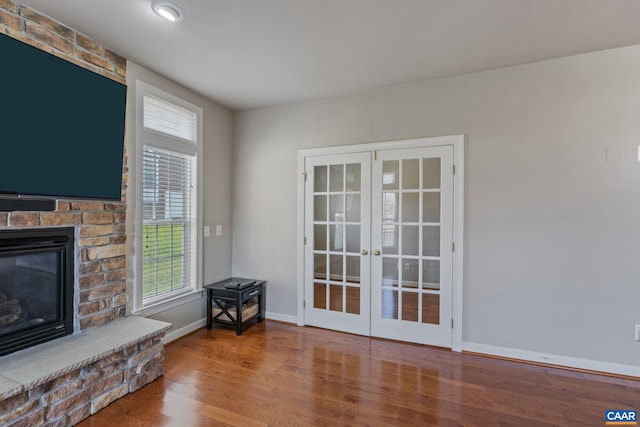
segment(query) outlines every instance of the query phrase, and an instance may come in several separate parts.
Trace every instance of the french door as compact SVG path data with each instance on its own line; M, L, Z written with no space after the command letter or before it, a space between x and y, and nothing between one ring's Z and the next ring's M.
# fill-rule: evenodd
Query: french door
M453 147L430 147L416 149L379 151L373 167L372 212L372 247L374 251L372 262L371 335L380 337L447 347L451 347L452 292L453 172Z
M305 270L305 312L306 324L369 336L370 302L370 258L367 253L370 243L370 185L371 153L358 153L346 155L317 157L309 159L305 195L305 232L306 238L305 265L310 267Z
M305 324L353 333L447 347L451 347L453 219L453 145L420 148L392 149L323 156L310 156L305 159L305 243L304 314Z

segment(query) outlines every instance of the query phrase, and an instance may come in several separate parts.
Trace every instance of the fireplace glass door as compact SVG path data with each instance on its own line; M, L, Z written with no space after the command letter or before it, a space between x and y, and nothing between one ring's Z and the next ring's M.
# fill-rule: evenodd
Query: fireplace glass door
M0 233L0 354L5 354L71 333L73 329L72 305L73 301L73 229L40 229L36 230L19 230Z
M2 335L37 324L54 321L60 317L60 296L57 289L60 279L60 271L59 267L62 254L59 250L36 253L17 254L1 257L0 262L0 281L2 290L0 292L0 335Z

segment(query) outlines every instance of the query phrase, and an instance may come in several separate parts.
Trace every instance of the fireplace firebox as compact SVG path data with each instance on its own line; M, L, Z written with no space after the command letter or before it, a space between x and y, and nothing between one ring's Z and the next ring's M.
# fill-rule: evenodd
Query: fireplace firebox
M0 355L4 355L51 340L71 334L73 330L74 251L74 227L52 228L9 230L0 230Z

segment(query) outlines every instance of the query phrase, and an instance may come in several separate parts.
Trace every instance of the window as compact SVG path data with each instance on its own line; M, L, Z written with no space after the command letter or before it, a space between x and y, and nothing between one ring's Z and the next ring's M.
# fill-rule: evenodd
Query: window
M136 307L137 311L193 294L201 288L199 268L200 243L199 238L199 161L201 150L201 135L202 109L141 82L137 82L138 96L137 164L138 172L136 222L137 254Z

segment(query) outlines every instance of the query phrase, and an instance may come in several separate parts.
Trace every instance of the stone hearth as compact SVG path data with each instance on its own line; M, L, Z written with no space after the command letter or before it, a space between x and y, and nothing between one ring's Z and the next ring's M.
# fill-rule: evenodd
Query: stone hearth
M115 400L137 390L163 374L164 348L161 339L171 326L167 323L139 317L128 317L85 331L80 334L65 337L7 355L0 358L0 425L9 427L50 425L71 426L97 412Z

